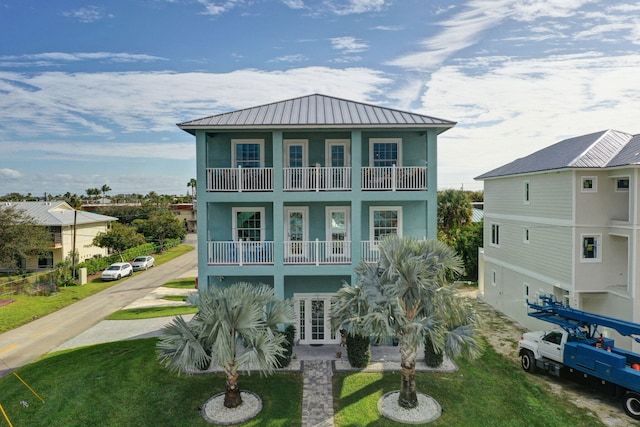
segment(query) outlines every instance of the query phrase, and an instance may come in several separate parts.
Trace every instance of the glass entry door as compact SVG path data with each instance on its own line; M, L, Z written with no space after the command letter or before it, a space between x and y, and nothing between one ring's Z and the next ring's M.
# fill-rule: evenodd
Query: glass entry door
M326 226L328 243L326 247L326 255L328 258L337 259L342 261L346 261L350 260L350 232L349 228L350 212L349 207L327 207L326 217L328 222Z
M301 261L308 258L308 226L307 222L308 212L308 207L285 207L285 217L286 221L285 226L285 258L290 261L296 260Z
M337 343L341 340L335 334L331 332L330 323L330 314L331 294L317 294L313 295L305 294L294 294L294 298L298 321L298 326L296 331L299 344L326 344Z

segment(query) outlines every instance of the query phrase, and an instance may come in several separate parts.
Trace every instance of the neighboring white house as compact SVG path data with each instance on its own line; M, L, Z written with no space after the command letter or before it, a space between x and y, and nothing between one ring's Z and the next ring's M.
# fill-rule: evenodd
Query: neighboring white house
M527 317L526 299L533 301L539 294L551 294L576 308L640 323L640 210L639 193L640 137L611 129L565 140L476 177L484 182L484 246L479 262L481 299L530 329L548 328L552 325ZM618 337L614 331L605 331L622 347L631 348L631 339ZM633 350L640 350L640 346L636 343Z
M107 231L109 223L117 220L117 218L73 209L70 205L63 201L53 201L39 202L0 202L0 208L11 207L23 212L38 224L48 229L51 234L52 240L51 249L36 258L22 260L21 268L26 270L49 269L55 266L58 262L63 261L75 249L78 254L77 262L79 263L94 257L107 256L107 249L98 247L93 245L93 240L98 233Z

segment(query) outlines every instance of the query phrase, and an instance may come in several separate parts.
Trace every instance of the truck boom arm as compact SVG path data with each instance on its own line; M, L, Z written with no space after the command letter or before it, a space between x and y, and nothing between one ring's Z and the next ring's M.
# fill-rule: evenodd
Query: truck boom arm
M576 329L584 326L595 330L599 326L607 327L615 330L622 335L632 337L635 341L640 343L640 324L588 312L564 306L561 302L555 301L552 296L543 295L538 298L543 302L541 304L533 303L526 301L530 310L528 315L560 326L565 329Z

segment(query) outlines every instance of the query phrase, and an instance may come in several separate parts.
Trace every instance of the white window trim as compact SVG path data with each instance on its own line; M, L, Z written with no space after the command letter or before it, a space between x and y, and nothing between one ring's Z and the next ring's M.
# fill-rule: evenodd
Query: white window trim
M260 228L260 241L264 241L265 235L266 226L265 209L264 207L233 207L232 210L232 232L233 240L236 241L238 228L237 225L237 213L242 212L260 212L261 221Z
M232 166L237 167L236 149L236 145L241 144L259 144L260 148L260 167L264 167L264 139L231 139L232 147Z
M369 138L369 162L370 166L374 166L374 144L379 143L397 143L397 149L398 155L397 162L396 166L402 166L402 138Z
M523 283L523 302L525 307L528 307L528 302L530 291L530 287L528 283L524 282Z
M308 167L308 139L285 139L283 142L284 149L284 153L285 167L290 167L290 159L289 155L290 155L289 147L292 145L302 145L302 154L303 158L302 159L303 163L302 167Z
M490 223L489 226L490 233L489 234L489 245L496 248L500 247L500 224L498 223ZM493 234L494 226L495 228L496 226L497 230L498 243L494 243L493 240L494 235Z
M325 165L329 167L331 164L331 146L340 145L345 146L345 167L349 167L351 163L350 162L350 139L325 139Z
M497 283L497 273L495 270L491 270L491 285L494 287L496 287Z
M528 244L530 243L530 228L528 227L524 227L523 230L523 243Z
M529 203L530 205L530 195L531 187L530 182L529 180L525 180L524 182L523 180L523 203L528 205Z
M580 261L582 263L600 263L602 259L602 234L580 234ZM584 255L583 249L584 239L590 237L594 237L596 246L596 258L584 258L583 253Z
M325 239L327 242L331 241L331 214L334 212L345 212L345 240L350 242L351 238L351 229L350 206L325 206L325 216L326 220L325 227Z
M596 176L585 176L581 177L581 192L586 193L593 193L597 192L598 181ZM586 180L591 180L592 182L592 188L586 188L585 189L584 184Z
M374 235L375 237L374 228L374 211L397 211L397 216L398 220L397 227L397 236L402 238L402 206L371 206L369 210L369 239L374 242Z

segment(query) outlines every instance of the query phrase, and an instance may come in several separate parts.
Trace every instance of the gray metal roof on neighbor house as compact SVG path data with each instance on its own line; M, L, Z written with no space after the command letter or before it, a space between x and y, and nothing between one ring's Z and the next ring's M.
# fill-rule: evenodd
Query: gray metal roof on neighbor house
M528 156L521 158L474 178L480 180L504 176L571 168L603 168L639 164L640 138L627 133L613 130L607 130L567 139L533 153Z
M72 226L74 222L78 225L116 221L119 220L117 218L78 210L74 216L74 209L64 201L52 201L50 202L0 202L0 209L10 207L23 212L34 220L35 223L44 226Z
M355 127L364 128L387 128L391 127L412 128L425 128L429 127L442 128L443 131L454 126L455 122L419 114L371 105L318 94L314 94L273 103L216 115L177 124L178 127L194 135L196 129L245 129L268 128L351 128Z

